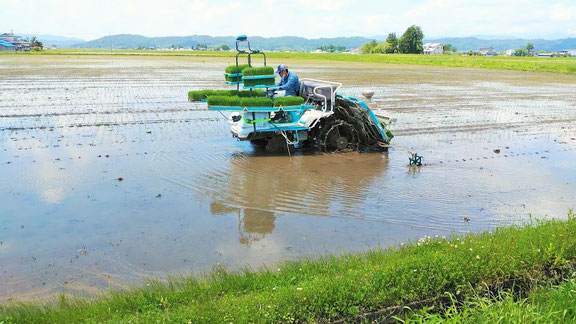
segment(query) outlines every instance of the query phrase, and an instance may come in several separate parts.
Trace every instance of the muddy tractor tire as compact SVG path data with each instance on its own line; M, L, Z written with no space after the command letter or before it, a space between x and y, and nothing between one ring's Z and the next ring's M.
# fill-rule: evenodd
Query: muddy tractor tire
M358 132L353 125L343 120L337 119L332 119L325 124L321 135L321 148L326 152L355 151L359 149L360 141L359 133Z
M260 139L250 140L250 143L255 146L261 148L265 148L268 142L268 140L263 138L264 139Z
M286 141L286 138L281 134L275 134L274 136L269 139L265 147L266 151L266 152L275 154L286 153L287 153L289 149L291 153L293 150L293 145L288 145Z

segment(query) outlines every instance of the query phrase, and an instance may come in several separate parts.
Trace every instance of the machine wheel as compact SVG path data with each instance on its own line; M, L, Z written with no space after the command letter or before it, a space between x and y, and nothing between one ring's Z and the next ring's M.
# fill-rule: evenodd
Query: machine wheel
M266 139L256 139L254 140L250 140L250 143L255 146L262 148L266 147L268 140Z
M355 150L359 148L360 141L358 132L351 124L344 121L336 119L325 126L321 136L322 142L322 148L327 152L331 152Z
M275 153L275 154L288 152L288 149L293 150L293 146L291 145L287 145L286 140L283 135L279 134L275 134L272 138L269 139L267 144L266 145L266 151L269 153Z

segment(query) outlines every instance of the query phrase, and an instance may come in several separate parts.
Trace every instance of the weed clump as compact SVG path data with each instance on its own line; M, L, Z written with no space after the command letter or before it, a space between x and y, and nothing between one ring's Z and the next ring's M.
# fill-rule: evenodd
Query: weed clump
M267 98L242 98L241 101L241 106L246 107L272 107L273 103L271 99Z
M289 96L285 97L278 97L274 99L274 107L287 106L298 106L304 103L304 99L302 97L296 96Z

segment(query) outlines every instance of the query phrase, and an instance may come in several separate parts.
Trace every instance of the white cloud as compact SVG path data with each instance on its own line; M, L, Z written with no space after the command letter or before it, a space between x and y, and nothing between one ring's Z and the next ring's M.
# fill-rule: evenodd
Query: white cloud
M331 11L340 9L351 6L357 2L353 0L296 0L302 8L303 7L316 10Z
M0 13L0 31L14 30L18 33L53 34L91 39L111 34L128 33L149 36L181 36L197 34L222 35L243 34L265 36L282 36L287 35L309 37L363 36L384 35L391 32L401 33L412 24L421 26L426 36L466 36L478 34L509 35L540 37L556 37L576 36L576 7L572 1L560 0L543 1L531 0L468 0L427 0L406 2L386 1L330 0L299 0L290 2L275 0L239 0L235 1L215 0L165 0L160 2L147 0L87 0L81 1L59 0L2 0L2 9ZM13 12L25 12L27 19L22 19Z
M576 5L569 5L562 3L564 4L558 4L553 6L551 10L551 15L552 19L559 22L572 21L572 25L574 28L575 24L574 22L576 19Z

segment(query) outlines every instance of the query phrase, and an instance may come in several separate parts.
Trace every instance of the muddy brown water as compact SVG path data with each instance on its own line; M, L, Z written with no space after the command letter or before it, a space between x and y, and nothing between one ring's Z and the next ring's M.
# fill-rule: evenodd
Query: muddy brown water
M217 112L206 111L206 105L185 100L188 89L223 88L222 72L230 58L65 56L4 56L0 58L0 300L47 296L61 291L88 296L108 288L120 288L152 278L202 273L222 264L232 269L276 266L277 262L332 253L352 252L419 239L425 235L449 235L481 231L538 218L564 218L576 204L576 76L571 75L414 66L291 60L285 61L299 76L343 82L342 94L361 97L361 90L374 89L373 108L395 119L393 148L386 154L317 154L273 157L231 137L225 119ZM409 167L406 149L424 155L424 167Z

